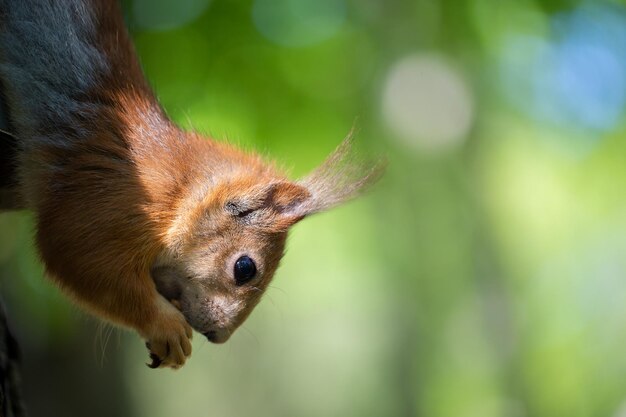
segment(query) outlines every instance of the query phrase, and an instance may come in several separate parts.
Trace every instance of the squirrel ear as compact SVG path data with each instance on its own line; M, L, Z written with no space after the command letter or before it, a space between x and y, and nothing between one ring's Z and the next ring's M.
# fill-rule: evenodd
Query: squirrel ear
M369 162L358 159L353 150L353 131L351 131L346 138L322 164L307 176L296 183L305 188L310 194L310 198L299 207L303 216L329 209L356 197L381 178L387 162L383 159L373 162Z
M281 181L253 188L243 195L226 203L225 210L245 223L258 228L268 229L274 231L283 231L301 219L306 215L302 209L311 196L307 189L300 185L286 181Z
M268 197L269 205L273 211L283 216L297 216L302 217L307 213L303 213L302 207L306 205L307 201L311 198L310 192L305 188L297 184L289 182L281 182L272 185Z
M259 210L264 209L282 214L287 214L297 210L298 206L310 197L310 193L303 187L297 184L285 181L280 181L255 187L249 190L244 194L236 198L230 199L225 205L225 210L231 214L238 217L245 217Z

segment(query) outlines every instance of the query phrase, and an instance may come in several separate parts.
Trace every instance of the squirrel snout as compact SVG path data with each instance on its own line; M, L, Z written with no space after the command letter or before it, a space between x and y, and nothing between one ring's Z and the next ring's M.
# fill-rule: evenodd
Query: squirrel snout
M220 329L216 330L213 330L205 332L204 335L209 341L213 343L220 344L225 342L229 339L230 335L229 331L225 329Z

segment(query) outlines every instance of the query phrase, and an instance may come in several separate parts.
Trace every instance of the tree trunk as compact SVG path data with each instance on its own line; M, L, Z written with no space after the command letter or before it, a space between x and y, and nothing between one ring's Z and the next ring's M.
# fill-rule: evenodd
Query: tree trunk
M19 366L20 353L18 344L11 332L7 321L4 306L0 304L0 417L20 417L25 416L24 408L22 403L20 383Z

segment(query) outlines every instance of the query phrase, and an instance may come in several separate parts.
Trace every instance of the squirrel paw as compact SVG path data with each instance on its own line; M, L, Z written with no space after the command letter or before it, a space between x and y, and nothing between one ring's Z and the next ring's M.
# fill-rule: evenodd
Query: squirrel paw
M167 367L177 369L183 366L186 360L190 355L192 350L191 346L192 330L181 313L168 303L169 308L165 308L164 314L157 320L152 328L143 335L147 338L146 346L150 353L151 363L146 364L151 368L163 368Z

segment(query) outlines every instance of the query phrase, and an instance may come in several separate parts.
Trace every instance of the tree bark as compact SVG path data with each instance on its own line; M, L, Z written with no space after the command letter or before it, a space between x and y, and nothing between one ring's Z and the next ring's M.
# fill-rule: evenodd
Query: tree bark
M21 394L21 385L19 368L20 356L19 346L9 327L7 320L4 305L0 302L0 417L21 417L25 415Z

